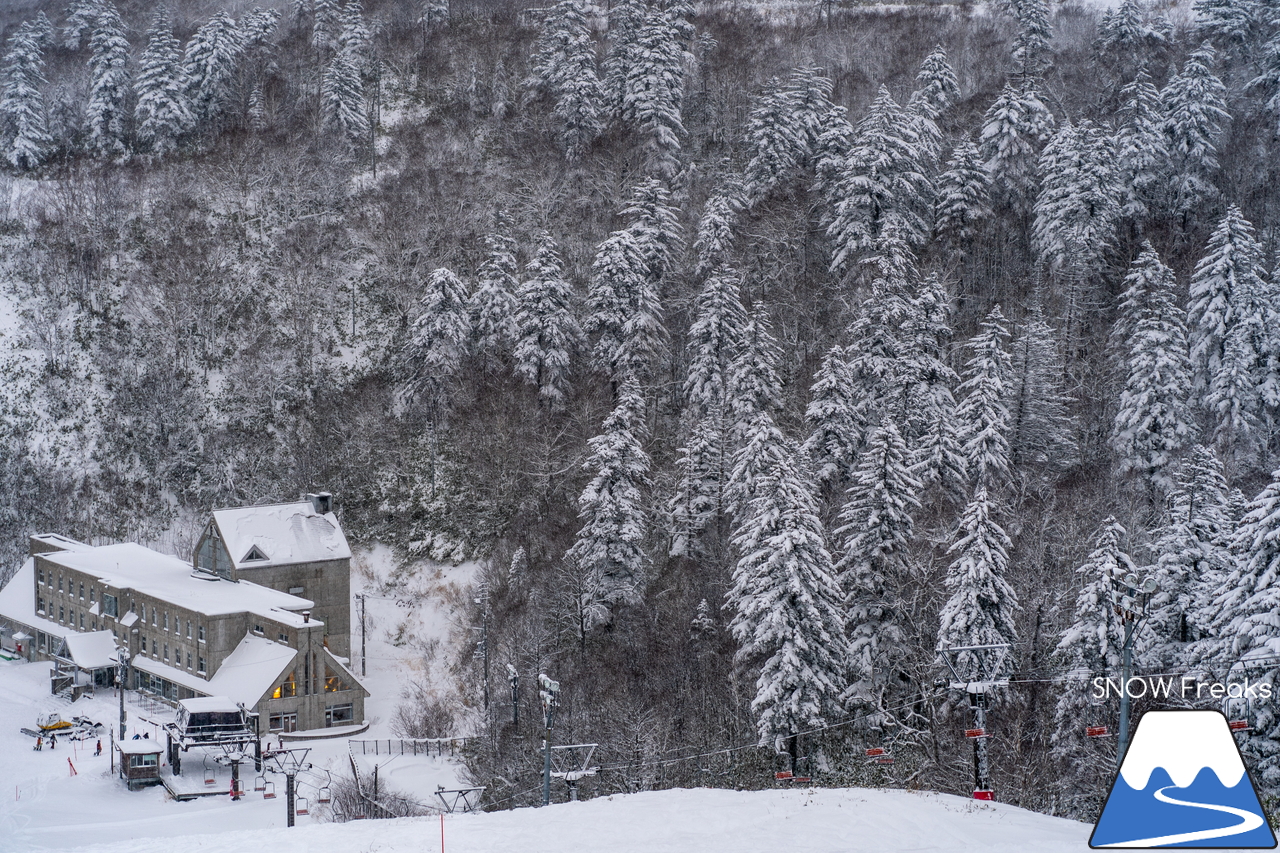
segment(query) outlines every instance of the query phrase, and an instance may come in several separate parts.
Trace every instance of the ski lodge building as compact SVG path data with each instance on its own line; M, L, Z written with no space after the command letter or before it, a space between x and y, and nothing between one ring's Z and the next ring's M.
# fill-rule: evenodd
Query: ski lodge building
M129 651L129 686L171 702L198 697L224 697L258 713L261 731L292 732L362 723L367 692L348 667L350 640L349 546L333 511L331 495L322 493L300 502L212 511L190 562L132 543L92 546L54 534L31 536L28 561L0 592L0 650L30 660L53 660L52 691L78 693L114 683L118 647Z

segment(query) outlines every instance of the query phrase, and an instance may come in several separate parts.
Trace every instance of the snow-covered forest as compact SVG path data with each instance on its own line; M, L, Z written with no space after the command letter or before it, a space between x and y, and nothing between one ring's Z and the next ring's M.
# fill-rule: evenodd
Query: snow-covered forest
M1112 778L1115 740L1085 738L1086 725L1116 725L1117 703L1092 699L1090 677L1118 674L1121 626L1110 606L1111 577L1153 577L1159 584L1134 652L1138 672L1273 682L1280 668L1280 303L1280 12L1263 0L1198 0L1193 6L1127 0L1113 9L1029 0L943 5L568 0L538 7L474 0L295 0L275 4L62 0L11 6L0 20L0 150L5 168L0 257L0 577L17 568L30 531L143 542L185 555L207 509L333 491L352 540L393 545L404 556L485 563L457 670L471 707L424 707L422 736L470 725L483 735L469 768L496 803L535 802L539 672L562 684L557 743L598 742L602 774L582 783L583 795L677 785L766 786L793 755L819 782L969 790L968 702L945 684L937 647L1011 642L1009 686L991 693L991 768L997 799L1056 814L1094 818ZM1256 701L1243 746L1266 796L1280 795L1280 711ZM511 724L507 664L522 676L520 724ZM867 764L865 748L891 748L895 764Z

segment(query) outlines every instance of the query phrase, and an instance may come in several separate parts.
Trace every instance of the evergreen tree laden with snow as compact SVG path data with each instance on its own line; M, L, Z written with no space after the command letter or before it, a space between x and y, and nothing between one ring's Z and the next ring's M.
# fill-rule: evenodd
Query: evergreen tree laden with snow
M1040 155L1040 191L1034 204L1033 246L1050 271L1058 272L1068 267L1086 275L1101 266L1106 250L1114 243L1116 226L1120 210L1120 200L1114 167L1115 154L1109 135L1086 120L1077 125L1063 124Z
M588 7L579 0L563 0L550 9L531 56L528 86L551 97L554 104L553 115L557 123L559 139L567 159L574 161L579 159L604 129L604 92L597 74L595 45L588 16Z
M1093 699L1090 689L1091 679L1098 676L1113 676L1120 670L1123 642L1123 626L1111 605L1112 581L1138 572L1137 568L1123 547L1127 530L1109 516L1101 524L1095 536L1095 548L1076 571L1080 584L1075 603L1074 621L1063 633L1053 653L1053 661L1066 670L1061 693L1055 705L1053 732L1051 738L1053 754L1083 778L1105 777L1114 771L1114 755L1099 755L1086 735L1085 728L1111 720L1117 712L1112 703L1100 703ZM1085 814L1101 805L1092 801L1096 794L1082 793L1074 785L1069 794L1073 811ZM1142 660L1150 633L1149 629L1135 639L1135 659Z
M645 422L645 404L638 382L630 376L621 383L616 407L604 423L602 433L588 441L592 454L584 466L595 474L578 499L579 516L583 523L574 544L566 554L566 560L576 564L587 574L587 589L582 606L588 630L611 620L617 607L640 603L648 557L642 546L648 529L644 493L649 484L650 459L643 449Z
M648 276L646 259L633 234L625 229L613 233L599 246L592 267L585 315L582 325L584 333L593 340L593 362L598 370L614 379L625 368L626 343L625 327L634 314L641 289L645 287Z
M767 315L761 306L751 315L743 331L742 347L730 368L726 400L729 446L733 448L730 473L725 490L725 508L734 517L740 520L755 494L761 477L775 465L784 451L785 441L775 422L774 413L781 409L781 381L776 370L780 352Z
M453 272L445 268L438 268L430 274L425 286L418 317L414 323L408 348L410 357L418 368L419 383L434 384L451 377L457 373L466 351L471 332L471 327L467 309L468 297L465 285Z
M554 406L563 402L569 387L571 355L581 342L582 332L574 313L572 286L564 277L562 260L550 235L543 235L534 257L524 270L524 277L516 294L517 309L516 318L518 336L513 351L516 375L538 388L539 397Z
M1054 124L1053 116L1044 103L1038 90L1034 88L1019 88L1007 82L1005 87L984 116L979 147L987 169L996 184L1004 188L1015 198L1029 189L1035 175L1037 152L1041 143L1048 138Z
M348 45L334 50L324 70L321 87L321 99L324 127L346 141L350 145L359 144L368 138L370 129L368 115L366 111L363 81L360 72L361 56L359 52L359 39L347 39Z
M477 285L468 305L474 343L478 352L487 358L509 351L518 336L516 291L519 286L516 252L516 242L505 233L505 221L500 217L495 231L485 237L486 256L477 273Z
M1016 593L1007 580L1009 537L992 516L992 508L986 487L979 483L960 520L956 541L948 551L957 556L949 568L946 581L950 596L939 613L938 648L1014 643L1017 638L1015 615L1019 607ZM961 675L976 671L978 660L973 652L957 654L954 665Z
M51 36L52 28L42 13L36 19L24 22L8 40L6 53L0 67L0 139L7 162L18 171L29 171L41 166L52 147L53 140L48 130L43 92L44 50Z
M1070 400L1062 388L1062 381L1065 371L1058 347L1059 336L1046 320L1041 305L1036 301L1013 343L1009 409L1010 460L1014 466L1036 465L1062 469L1069 466L1076 458L1075 443L1071 435Z
M1012 367L1010 355L1005 346L1009 335L999 306L995 306L982 323L978 334L968 342L969 358L958 390L961 398L956 414L959 423L969 470L974 482L987 494L1001 489L1008 481L1010 473L1009 418L1006 394Z
M775 78L760 96L756 98L748 119L746 141L752 156L745 169L743 183L747 204L752 207L811 163L821 131L821 119L832 107L830 100L832 81L813 68L798 68L784 84Z
M989 197L991 181L977 148L966 140L957 144L944 170L937 180L937 195L934 211L934 235L956 247L965 247L977 235L979 226L990 216Z
M1180 451L1194 437L1194 426L1187 403L1191 378L1185 318L1176 300L1174 276L1148 242L1124 281L1128 289L1123 298L1130 326L1127 332L1126 379L1110 440L1120 459L1120 472L1137 474L1156 491L1167 492L1173 485L1172 468Z
M901 598L909 570L906 556L913 537L913 513L920 508L919 493L923 486L910 469L907 446L892 420L887 420L873 432L846 495L835 534L843 543L836 569L846 599L850 668L846 699L856 705L884 708L884 694L894 669L906 653L904 621L907 617Z
M1218 168L1216 143L1230 115L1226 109L1224 84L1210 71L1214 61L1214 49L1207 43L1191 54L1180 73L1171 79L1160 92L1162 110L1165 116L1164 127L1172 164L1172 178L1166 191L1168 208L1184 222L1207 201L1218 195L1211 179Z
M844 163L833 195L827 199L831 219L827 231L833 245L831 271L848 270L856 259L872 250L883 233L891 229L910 246L919 246L930 231L925 216L932 210L933 186L915 128L884 86L880 91L867 116L857 127L854 143Z
M129 44L125 36L124 25L114 5L108 1L103 2L95 19L90 40L90 89L87 113L90 149L99 156L119 156L126 152L127 118L129 113L127 101L131 88L128 70Z
M1166 672L1173 667L1194 668L1202 660L1212 661L1219 647L1209 630L1217 613L1212 608L1212 598L1236 564L1229 548L1234 525L1227 508L1227 486L1222 464L1211 449L1196 444L1187 455L1169 499L1168 522L1159 530L1155 541L1157 589L1149 604L1148 615L1154 642L1150 657Z
M1214 602L1219 612L1212 629L1224 640L1223 649L1229 662L1235 662L1238 674L1245 667L1251 684L1269 684L1273 694L1280 688L1280 667L1275 663L1280 654L1280 563L1280 471L1272 473L1272 482L1251 502L1236 534L1234 545L1238 565L1224 578ZM1255 718L1241 749L1250 758L1253 775L1269 793L1280 789L1280 714L1274 701L1254 704Z
M836 344L829 349L814 377L805 414L809 435L801 448L814 467L813 475L817 484L842 489L851 479L859 453L858 438L865 424L857 424L857 386L850 371L845 349Z
M619 118L622 124L642 137L647 167L651 174L669 178L676 171L683 138L686 134L682 116L685 88L685 72L688 41L685 22L675 10L650 8L637 28L628 52L629 61L623 73Z
M183 136L195 122L187 102L186 82L183 72L179 43L173 34L169 17L163 9L154 16L147 34L147 45L141 57L135 86L136 102L135 113L136 135L141 149L163 157L176 150Z
M761 745L772 745L780 751L788 740L795 756L794 737L801 732L825 725L838 710L846 662L843 642L845 627L840 607L841 597L812 490L792 449L787 447L764 472L732 540L739 555L724 607L731 613L730 630L739 647L734 660L741 669L760 668L752 703Z
M1093 44L1093 49L1099 53L1123 56L1136 52L1143 48L1162 44L1168 41L1167 22L1160 21L1149 23L1140 0L1124 0L1119 6L1103 13L1098 29L1098 35Z
M731 191L715 194L708 198L699 222L694 244L694 250L697 256L697 275L708 276L718 268L729 263L738 216L744 205L739 196Z
M245 46L241 31L232 17L224 11L217 13L196 31L186 46L183 59L183 73L186 80L187 101L200 129L207 129L221 118L231 97L236 69Z
M1120 90L1123 103L1121 110L1122 122L1116 134L1115 157L1120 180L1122 215L1141 224L1157 210L1165 190L1164 182L1171 170L1169 140L1164 131L1164 118L1159 94L1145 71L1140 71L1133 81Z

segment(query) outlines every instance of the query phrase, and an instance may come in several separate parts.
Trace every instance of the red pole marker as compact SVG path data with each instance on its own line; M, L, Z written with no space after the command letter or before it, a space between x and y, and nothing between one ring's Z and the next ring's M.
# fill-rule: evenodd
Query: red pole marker
M70 776L74 776L78 775L77 771L70 757L67 758L70 769Z
M444 815L442 812L440 816L441 828L441 853L444 853Z

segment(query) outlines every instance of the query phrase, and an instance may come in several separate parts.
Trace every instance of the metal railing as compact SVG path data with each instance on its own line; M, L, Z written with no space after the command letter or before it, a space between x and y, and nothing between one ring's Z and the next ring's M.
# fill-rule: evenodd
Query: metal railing
M445 755L456 756L472 738L468 737L446 738L392 739L377 739L373 740L355 739L348 740L351 751L364 755L420 755L441 757Z

